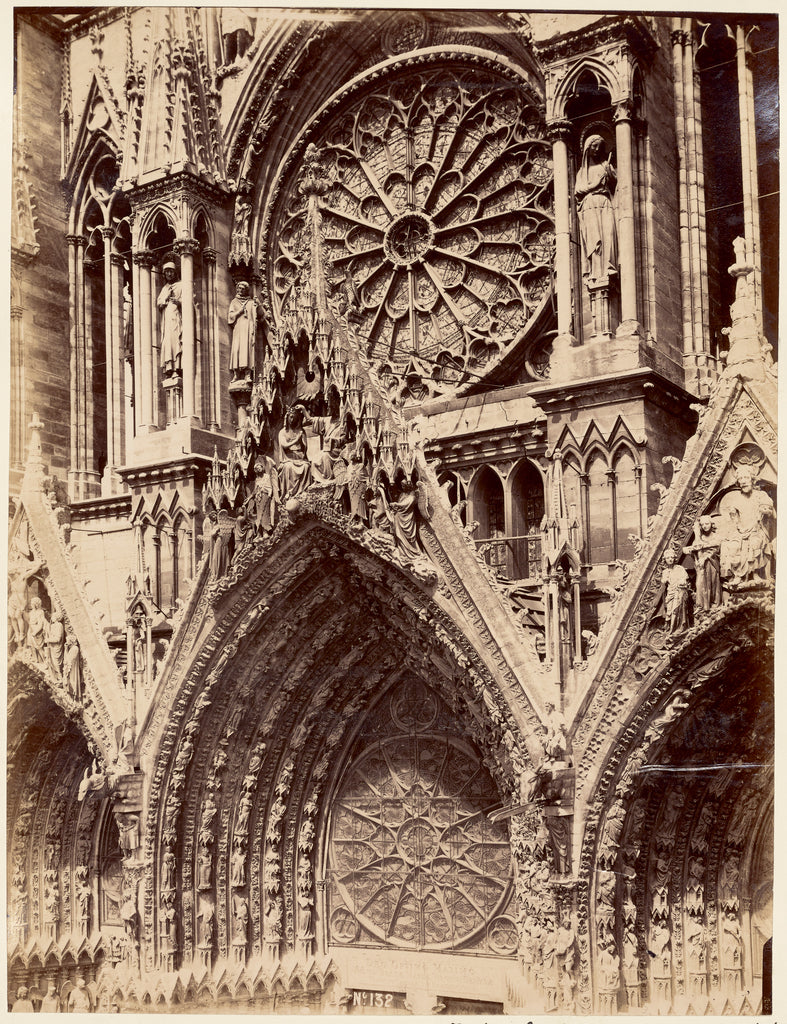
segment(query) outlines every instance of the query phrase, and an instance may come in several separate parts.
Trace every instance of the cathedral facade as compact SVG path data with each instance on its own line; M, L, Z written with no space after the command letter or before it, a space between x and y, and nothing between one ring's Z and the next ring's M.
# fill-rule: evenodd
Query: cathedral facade
M9 1008L79 1011L401 1013L769 1013L773 870L777 244L776 18L471 11L96 7L16 9L11 283L7 893Z

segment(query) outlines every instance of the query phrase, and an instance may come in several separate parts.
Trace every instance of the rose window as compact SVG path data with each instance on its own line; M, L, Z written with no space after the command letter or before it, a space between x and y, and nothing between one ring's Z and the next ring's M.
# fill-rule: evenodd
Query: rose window
M503 914L511 900L511 860L508 839L503 827L492 822L485 812L500 803L493 781L475 753L461 741L432 731L439 701L426 686L412 684L388 700L385 728L352 765L333 808L328 871L329 941L341 944L353 943L434 950L464 948L509 955L517 950L510 917Z
M486 69L421 71L374 88L319 129L313 140L320 173L306 171L319 185L314 205L304 197L303 175L291 189L279 222L273 279L274 301L283 311L315 249L308 241L316 231L328 293L353 306L359 338L392 390L403 397L405 377L416 373L426 382L422 397L449 390L471 380L527 334L528 325L549 297L554 253L551 148L543 139L543 123L524 90Z

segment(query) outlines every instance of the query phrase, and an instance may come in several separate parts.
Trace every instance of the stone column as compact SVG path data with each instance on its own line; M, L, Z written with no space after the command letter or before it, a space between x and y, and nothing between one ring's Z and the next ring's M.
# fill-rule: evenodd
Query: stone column
M134 372L138 380L138 391L135 397L135 406L137 417L137 434L155 429L153 397L154 393L153 370L152 334L153 330L151 284L151 270L153 259L150 253L143 251L134 254L133 259L136 268L138 289L135 289L134 329L135 333L135 349L139 338L139 349L138 356L139 370Z
M69 257L69 310L70 332L70 380L71 396L70 419L70 451L69 492L72 500L77 500L82 497L79 471L81 464L81 437L79 427L84 396L81 390L81 374L80 341L82 334L82 298L81 293L82 261L85 243L84 236L70 234L67 238Z
M632 102L628 100L616 104L615 117L617 168L618 228L621 308L621 323L617 332L628 335L636 332L638 326L637 301L637 260L635 238L634 201L632 153Z
M19 470L24 469L24 439L25 435L24 420L24 382L23 307L19 305L12 305L10 310L11 322L11 364L13 376L11 387L12 400L11 404L12 414L10 437L10 460L12 469ZM69 245L69 259L71 254Z
M103 227L102 232L104 247L104 312L105 358L106 424L106 443L107 463L101 483L102 496L109 496L113 493L112 473L119 461L119 453L115 428L120 406L119 399L119 382L117 374L117 358L116 335L113 319L116 309L115 295L113 287L112 244L114 229L110 227Z
M760 238L756 137L753 78L747 59L749 51L748 38L755 27L736 24L736 35L738 84L744 225L744 233L754 269L752 277L753 296L758 329L762 334L762 294Z
M203 340L203 357L207 363L207 372L203 372L203 378L207 383L209 394L205 407L209 417L209 429L216 431L220 430L221 414L221 390L220 337L216 296L216 266L217 250L210 248L204 248L202 254L203 262L206 272L205 293L207 306L205 316L206 336Z
M196 241L192 239L184 239L177 243L176 248L181 258L181 300L182 324L182 416L192 421L198 421L195 409L195 371L196 367L193 280L193 255L197 247Z
M568 143L570 132L570 122L566 120L558 120L550 123L548 127L553 149L553 170L556 244L555 265L558 332L558 339L566 339L572 344L576 341L572 334L573 321L572 298L571 243L570 221L571 215L571 201L569 191Z

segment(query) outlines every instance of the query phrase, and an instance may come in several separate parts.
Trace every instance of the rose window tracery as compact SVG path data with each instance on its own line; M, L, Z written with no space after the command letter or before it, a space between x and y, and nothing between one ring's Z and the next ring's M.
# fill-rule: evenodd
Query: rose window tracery
M391 79L366 93L319 130L309 147L312 161L290 190L278 222L272 280L275 304L284 311L301 276L308 273L314 249L309 240L317 231L321 264L331 294L345 297L356 315L358 337L394 392L407 373L419 373L425 381L424 397L449 390L474 378L522 337L551 289L554 242L551 151L537 110L524 90L487 69L447 70L443 68Z
M511 860L508 839L503 826L491 822L486 812L500 802L493 781L475 754L463 741L436 731L439 701L428 687L412 683L385 700L385 725L351 766L333 808L328 867L329 941L341 944L382 945L414 949L444 949L471 948L510 956L516 948L511 931L512 920L504 915L511 898Z

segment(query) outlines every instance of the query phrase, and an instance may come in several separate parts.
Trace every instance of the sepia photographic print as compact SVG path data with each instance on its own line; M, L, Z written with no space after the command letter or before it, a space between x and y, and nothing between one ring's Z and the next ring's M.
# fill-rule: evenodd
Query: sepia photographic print
M416 1015L766 1015L772 1012L778 235L778 23L773 13L526 12L507 8L21 7L14 9L8 566L7 1003L11 1012Z

